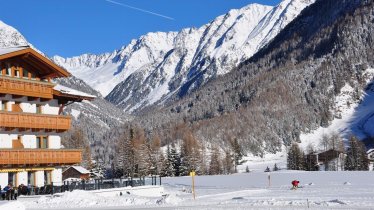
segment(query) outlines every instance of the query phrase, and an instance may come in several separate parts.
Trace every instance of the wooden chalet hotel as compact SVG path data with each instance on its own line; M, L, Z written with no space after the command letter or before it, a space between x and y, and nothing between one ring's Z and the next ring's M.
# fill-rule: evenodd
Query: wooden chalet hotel
M34 50L28 47L15 47L13 48L0 48L0 185L2 188L11 182L15 187L20 184L38 186L43 186L52 182L56 185L62 184L62 167L67 165L80 164L82 156L81 150L67 149L62 149L61 142L61 134L71 128L71 117L62 115L63 106L68 103L86 100L91 100L95 97L63 86L52 83L50 79L61 77L67 77L71 74Z

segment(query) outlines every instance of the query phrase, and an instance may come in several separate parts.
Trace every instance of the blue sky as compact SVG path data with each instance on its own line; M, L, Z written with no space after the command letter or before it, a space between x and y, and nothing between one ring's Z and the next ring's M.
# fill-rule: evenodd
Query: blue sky
M158 0L10 0L0 0L1 9L0 20L20 31L26 38L30 42L49 56L58 55L69 57L86 53L99 53L110 52L127 44L133 39L150 32L159 31L176 31L188 27L199 27L231 9L240 8L251 3L258 3L268 5L277 5L281 0Z

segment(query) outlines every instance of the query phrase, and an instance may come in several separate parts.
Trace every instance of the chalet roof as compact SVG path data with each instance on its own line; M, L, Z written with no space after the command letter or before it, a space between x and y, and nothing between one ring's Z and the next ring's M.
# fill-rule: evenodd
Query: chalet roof
M367 152L367 154L369 154L373 152L374 152L374 149L369 149Z
M82 174L89 174L90 172L86 169L81 166L72 166L70 167L64 171L64 172L71 168L73 168L77 171Z
M0 55L3 55L17 51L23 50L29 48L25 46L18 46L16 47L10 47L4 48L0 48Z
M63 68L59 66L53 62L43 55L31 48L27 46L22 46L20 47L16 47L0 48L0 60L3 60L16 57L21 57L25 62L29 63L39 70L41 75L48 76L53 78L58 77L66 77L71 76L71 74Z

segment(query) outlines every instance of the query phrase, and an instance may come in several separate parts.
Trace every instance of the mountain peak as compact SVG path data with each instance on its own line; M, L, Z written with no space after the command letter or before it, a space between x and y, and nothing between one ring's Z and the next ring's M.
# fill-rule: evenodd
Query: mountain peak
M162 103L176 95L180 97L197 88L217 75L225 74L242 62L250 57L273 38L283 28L306 6L314 0L285 0L275 7L258 4L251 4L239 9L232 9L227 13L217 17L210 22L198 28L185 28L178 32L150 32L132 41L127 45L111 53L90 56L84 55L66 59L56 58L56 62L72 72L72 74L82 79L103 95L109 100L123 109L130 112L141 109L155 103Z
M8 25L1 21L0 22L0 38L1 36L0 43L0 47L8 47L25 46L29 45L29 44L26 39L22 36L20 32L19 32L14 28Z

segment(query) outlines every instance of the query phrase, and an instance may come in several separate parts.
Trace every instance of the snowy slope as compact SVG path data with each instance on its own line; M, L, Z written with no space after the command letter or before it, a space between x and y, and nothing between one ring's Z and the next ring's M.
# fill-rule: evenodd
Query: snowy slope
M316 147L319 147L323 134L328 136L334 133L341 135L344 139L348 139L352 135L354 135L361 139L368 137L374 136L374 85L374 69L370 68L364 72L367 86L365 90L359 92L359 97L354 97L357 93L355 89L349 84L345 84L341 91L340 95L336 97L334 110L335 114L335 118L328 127L321 127L309 133L304 133L300 135L301 145L305 149L310 143Z
M218 17L209 23L198 28L187 28L177 32L163 32L149 33L145 35L116 51L99 55L86 54L71 58L53 57L54 61L71 71L73 75L82 79L105 96L110 101L126 111L131 112L165 100L174 95L182 96L190 91L199 87L211 78L228 72L239 63L253 55L259 49L267 43L283 28L299 14L302 9L315 1L313 0L284 0L278 5L273 7L256 4L251 4L243 8L230 10L227 14Z
M340 171L312 172L284 170L270 173L270 187L267 173L261 172L256 172L214 176L195 176L195 200L191 192L191 177L167 177L162 179L163 186L151 186L122 188L93 191L82 191L78 190L50 196L43 196L21 197L15 202L0 202L1 207L17 208L36 209L85 209L89 208L100 209L210 209L214 210L221 209L321 209L372 209L374 202L374 185L372 181L372 172L366 171ZM290 190L292 179L300 180L300 187L296 190ZM124 195L120 196L121 191Z
M14 28L9 26L3 22L1 20L0 22L0 47L5 47L20 46L24 46L29 45L24 36L15 29Z

